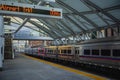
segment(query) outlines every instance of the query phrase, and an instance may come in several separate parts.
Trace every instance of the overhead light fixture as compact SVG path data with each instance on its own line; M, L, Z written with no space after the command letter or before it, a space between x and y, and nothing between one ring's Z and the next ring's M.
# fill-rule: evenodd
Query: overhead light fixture
M50 3L55 3L55 0L42 0L44 4L44 6L50 7Z

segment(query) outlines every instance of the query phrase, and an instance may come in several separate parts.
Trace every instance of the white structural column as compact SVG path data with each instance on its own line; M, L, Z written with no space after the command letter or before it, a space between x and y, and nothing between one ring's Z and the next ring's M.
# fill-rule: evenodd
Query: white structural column
M3 20L3 16L0 16L0 70L2 70L3 65L4 53L4 38L2 36L4 33L4 29L3 25L4 27L3 22L4 24Z

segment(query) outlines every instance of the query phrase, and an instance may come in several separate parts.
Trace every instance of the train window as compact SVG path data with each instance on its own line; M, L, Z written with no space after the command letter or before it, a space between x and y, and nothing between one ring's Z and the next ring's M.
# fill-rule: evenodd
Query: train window
M42 50L39 51L42 52Z
M64 49L64 53L67 53L66 49L65 51Z
M49 53L51 53L51 50L49 50Z
M84 55L90 55L90 50L89 49L85 49L84 51Z
M52 53L52 50L50 50L50 53Z
M99 50L92 50L92 55L99 55Z
M120 49L113 49L113 56L118 57L120 57Z
M49 48L48 50L48 54L50 52Z
M49 53L51 53L51 50L49 50Z
M108 49L102 49L101 51L101 55L104 56L110 56L111 55L111 51Z
M71 54L71 50L68 50L68 54Z

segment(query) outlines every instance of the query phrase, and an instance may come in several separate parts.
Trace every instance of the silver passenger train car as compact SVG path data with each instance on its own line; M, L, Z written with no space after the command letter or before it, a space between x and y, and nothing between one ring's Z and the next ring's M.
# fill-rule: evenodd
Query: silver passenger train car
M98 66L113 68L117 68L120 69L120 41L116 42L105 42L99 43L85 44L78 46L80 51L78 61L79 62L83 63L83 62L87 64L92 64Z
M43 49L40 54L39 50L43 48L36 49L32 48L30 48L26 49L25 52L26 54L39 56L41 57L53 59L60 61L65 61L77 63L85 64L89 65L105 67L117 69L120 69L120 43L119 39L109 39L111 38L108 39L94 40L81 42L80 44L76 45L72 45L56 46L52 46L44 47L44 51ZM43 55L40 55L41 54Z

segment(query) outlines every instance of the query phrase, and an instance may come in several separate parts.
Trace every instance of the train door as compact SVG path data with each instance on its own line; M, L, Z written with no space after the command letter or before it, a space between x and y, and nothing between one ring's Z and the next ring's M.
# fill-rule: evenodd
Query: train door
M59 51L58 46L57 46L55 50L56 58L58 58Z
M75 60L76 62L79 58L79 56L80 50L79 52L79 47L75 47L74 50L74 54Z
M45 56L45 48L44 47L40 49L42 49L42 57L44 60Z
M38 49L38 55L40 55L40 46Z

